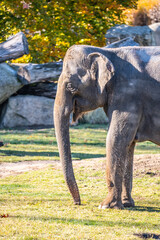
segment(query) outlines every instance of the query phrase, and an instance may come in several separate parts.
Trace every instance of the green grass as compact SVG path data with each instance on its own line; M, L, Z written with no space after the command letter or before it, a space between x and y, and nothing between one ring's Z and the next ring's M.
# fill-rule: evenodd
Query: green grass
M123 210L107 210L98 209L98 206L105 197L107 191L106 188L104 173L101 169L102 162L97 159L100 168L95 168L91 166L87 168L84 166L74 168L82 199L82 206L75 206L72 201L71 197L64 182L61 170L50 167L44 170L40 170L6 178L0 180L0 216L9 215L0 219L0 239L23 239L27 240L32 239L38 239L42 240L49 239L72 239L104 240L109 239L122 240L133 240L140 239L133 234L145 233L160 234L160 177L156 176L152 177L147 175L142 177L134 178L133 196L137 207Z
M160 234L160 176L146 175L134 177L133 190L133 197L137 207L123 210L107 210L98 209L99 205L106 195L107 191L105 180L105 174L104 163L102 159L96 159L91 162L88 160L83 164L79 165L73 161L75 173L82 200L82 206L75 206L65 184L61 169L51 166L45 169L8 177L0 180L0 239L11 240L44 240L48 239L73 240L135 240L140 238L134 234L145 233ZM0 130L0 136L5 144L0 150L0 162L10 162L38 160L55 160L59 159L54 129L43 129L39 130ZM106 125L89 125L85 124L71 128L70 135L71 135L72 155L73 159L86 159L105 157ZM160 153L160 148L152 143L148 142L139 144L136 148L136 154Z
M3 162L32 161L30 160L55 160L59 159L59 157L55 135L54 129L41 129L39 130L0 130L0 140L4 142L5 146L0 148L0 161ZM78 159L99 158L105 156L105 144L107 131L105 125L93 125L84 124L77 126L70 129L72 156L73 160ZM137 144L135 154L146 154L151 153L153 154L160 153L160 148L156 145L150 142L146 142Z

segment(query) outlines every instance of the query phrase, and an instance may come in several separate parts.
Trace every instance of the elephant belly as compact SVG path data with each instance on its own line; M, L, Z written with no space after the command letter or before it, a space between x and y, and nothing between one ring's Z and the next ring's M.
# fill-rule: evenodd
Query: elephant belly
M137 131L136 136L135 138L136 142L150 141L158 145L160 145L160 113L156 114L154 114L143 118Z

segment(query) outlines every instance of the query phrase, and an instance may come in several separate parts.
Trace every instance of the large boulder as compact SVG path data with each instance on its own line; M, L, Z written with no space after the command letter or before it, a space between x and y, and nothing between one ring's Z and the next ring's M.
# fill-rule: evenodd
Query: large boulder
M106 38L107 44L111 44L119 40L121 40L125 38L130 37L134 39L134 41L140 44L140 46L160 46L160 23L156 23L146 26L129 26L124 24L122 25L117 25L113 27L108 30L105 36Z
M131 37L132 38L138 43L142 46L148 46L152 45L153 40L152 37L152 29L148 26L129 26L124 24L122 25L117 25L113 27L108 30L105 36L106 38L107 44L110 44L116 41L123 39L127 37Z
M2 115L0 121L0 126L1 128L6 127L4 128L24 127L41 127L52 126L53 128L53 113L54 99L46 98L48 97L43 97L27 95L17 95L19 96L14 96L10 97L6 106L5 110Z

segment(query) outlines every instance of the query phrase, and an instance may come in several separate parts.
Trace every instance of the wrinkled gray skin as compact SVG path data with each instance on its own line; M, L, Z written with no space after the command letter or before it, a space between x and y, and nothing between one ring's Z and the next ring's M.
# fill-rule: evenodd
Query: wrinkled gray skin
M132 185L133 157L134 149L136 142L140 142L148 140L160 145L160 47L129 47L113 49L100 48L88 46L78 46L74 45L67 52L64 61L63 70L58 83L58 87L54 110L54 117L56 133L60 156L61 161L66 182L74 200L75 204L81 204L79 192L75 179L72 166L69 135L69 122L70 114L73 110L73 120L75 121L83 113L95 109L102 106L109 119L109 130L107 135L106 148L107 161L106 166L106 174L108 190L108 194L106 198L99 207L104 208L120 208L134 206L134 202L131 196Z

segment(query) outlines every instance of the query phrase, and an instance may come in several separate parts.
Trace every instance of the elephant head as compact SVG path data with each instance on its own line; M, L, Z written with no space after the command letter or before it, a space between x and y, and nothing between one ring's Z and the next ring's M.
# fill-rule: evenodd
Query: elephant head
M107 100L107 91L106 86L114 74L114 67L111 61L101 53L94 50L94 48L87 50L88 48L84 46L73 46L68 50L64 59L63 69L58 82L58 86L54 109L54 121L56 134L62 167L66 182L74 200L75 204L81 204L79 192L74 175L72 164L70 145L69 132L69 121L71 112L73 112L73 120L75 121L84 113L88 111L93 110L99 107L103 107Z

